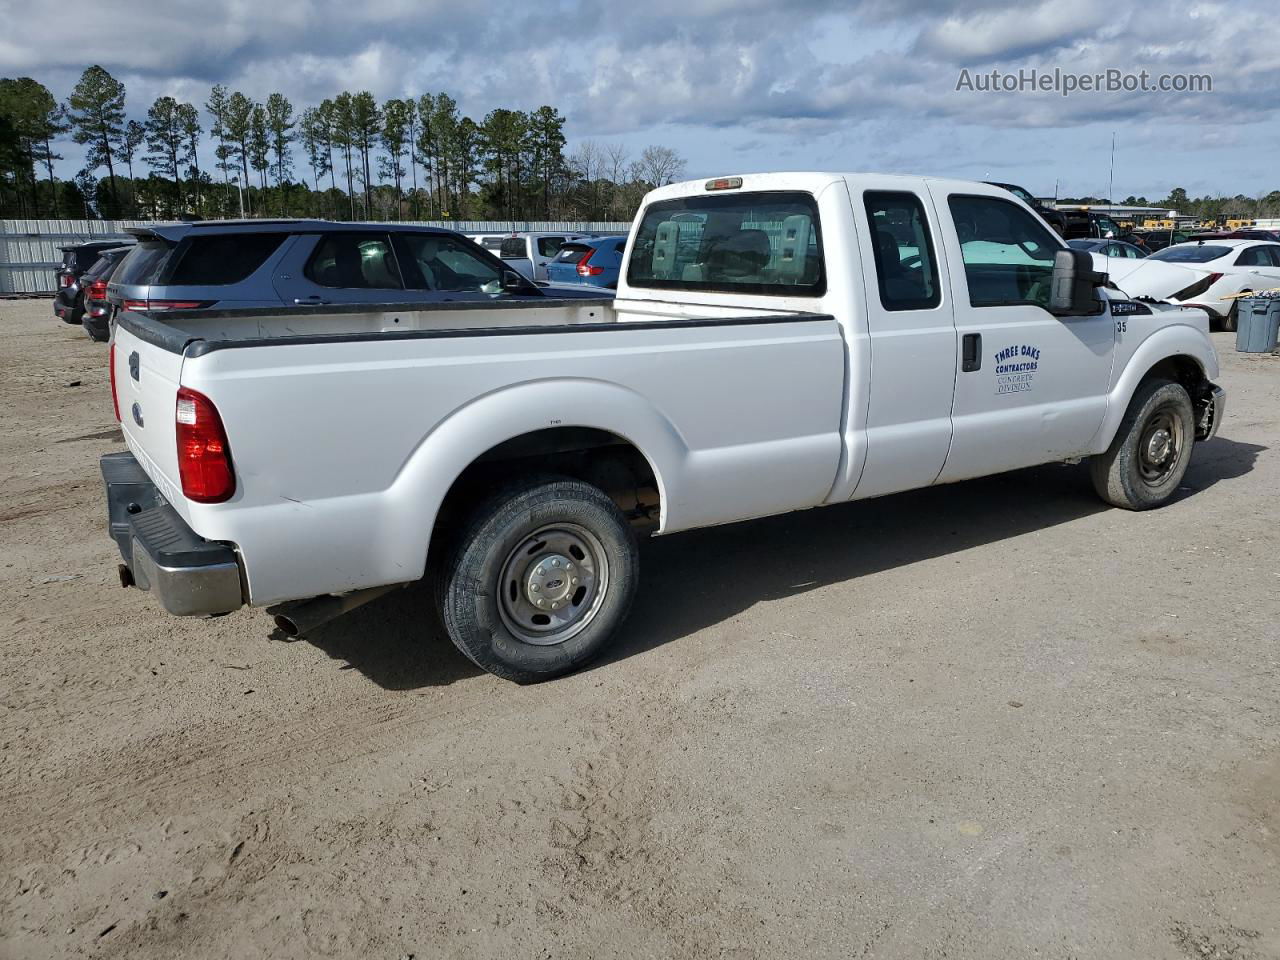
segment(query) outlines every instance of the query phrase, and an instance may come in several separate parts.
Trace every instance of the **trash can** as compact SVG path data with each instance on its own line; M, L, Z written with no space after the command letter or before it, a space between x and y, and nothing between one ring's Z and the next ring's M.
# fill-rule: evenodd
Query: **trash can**
M1280 334L1280 296L1242 298L1238 300L1236 346L1237 352L1258 353L1271 352L1277 345Z

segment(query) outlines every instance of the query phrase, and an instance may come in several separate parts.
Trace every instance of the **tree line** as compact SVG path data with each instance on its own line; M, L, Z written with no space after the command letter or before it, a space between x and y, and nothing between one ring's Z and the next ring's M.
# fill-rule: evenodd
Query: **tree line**
M462 114L455 99L445 92L379 101L368 91L344 92L298 111L286 96L273 92L261 101L217 83L200 106L164 95L154 100L142 120L127 116L125 85L99 65L87 67L64 104L32 77L0 78L0 217L138 218L307 216L337 219L537 219L630 220L645 191L680 178L685 162L672 148L653 144L634 156L624 147L584 141L566 155L565 117L548 104L531 111L495 108L478 121ZM69 139L85 147L86 165L68 180L55 176L56 146ZM210 150L214 159L211 170L200 163Z

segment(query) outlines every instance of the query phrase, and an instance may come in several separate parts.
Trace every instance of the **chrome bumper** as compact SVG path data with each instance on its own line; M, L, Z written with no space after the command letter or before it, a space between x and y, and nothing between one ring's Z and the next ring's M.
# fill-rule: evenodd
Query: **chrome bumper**
M156 595L167 612L179 616L207 616L228 613L243 605L242 579L237 554L230 546L201 539L160 495L132 454L126 452L102 456L100 463L107 495L110 533L117 544L123 561L120 571L122 585L142 588Z
M1227 393L1219 386L1210 384L1207 392L1197 405L1197 414L1196 435L1198 440L1208 440L1216 435L1225 416Z

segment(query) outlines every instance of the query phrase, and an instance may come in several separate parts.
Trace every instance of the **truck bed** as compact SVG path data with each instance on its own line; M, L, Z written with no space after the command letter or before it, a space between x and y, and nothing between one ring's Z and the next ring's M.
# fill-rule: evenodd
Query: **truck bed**
M486 452L514 438L561 426L606 431L647 457L663 491L658 531L670 532L822 503L840 467L846 350L839 327L832 315L657 301L572 301L519 304L459 304L411 311L389 306L121 314L114 335L114 372L125 442L160 494L200 538L234 545L242 561L249 602L258 605L420 578L436 513L457 476ZM199 503L182 495L174 420L178 388L194 390L216 405L226 430L238 486L227 502Z
M248 309L173 311L150 314L122 314L119 322L143 340L179 354L193 346L196 355L216 349L267 345L274 342L339 342L350 339L410 338L462 334L482 335L483 331L511 332L512 328L527 328L532 332L599 324L706 321L733 319L780 319L789 315L787 311L728 309L721 307L642 301L620 303L604 298L597 300L574 298L502 302L464 301L410 308L403 304L361 304L337 306L301 306L288 310L257 308Z

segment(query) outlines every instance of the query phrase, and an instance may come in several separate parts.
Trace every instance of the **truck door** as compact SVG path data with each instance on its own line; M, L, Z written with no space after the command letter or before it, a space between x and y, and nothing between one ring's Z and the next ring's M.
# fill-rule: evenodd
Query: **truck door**
M870 241L860 245L872 253L862 259L872 369L867 414L867 457L853 496L863 498L924 486L934 481L944 465L952 434L951 415L956 364L956 340L951 294L943 286L938 259L936 212L927 193L903 190L894 182L894 189L850 191L857 230Z
M952 481L1088 453L1090 442L1105 416L1115 341L1114 322L1109 313L1062 319L1047 312L1054 255L1062 244L1030 213L1015 202L995 196L956 193L937 185L930 187L941 218L960 348L952 415L954 437L939 481Z

